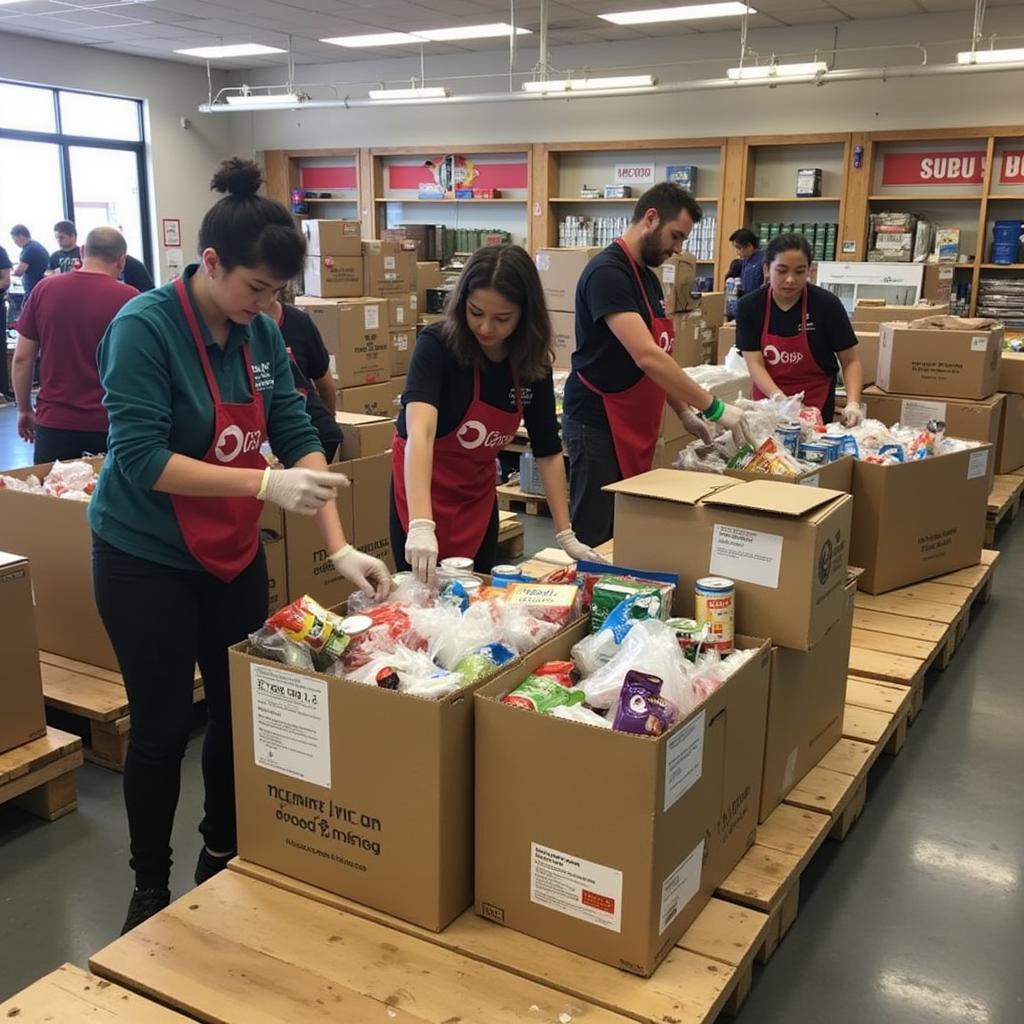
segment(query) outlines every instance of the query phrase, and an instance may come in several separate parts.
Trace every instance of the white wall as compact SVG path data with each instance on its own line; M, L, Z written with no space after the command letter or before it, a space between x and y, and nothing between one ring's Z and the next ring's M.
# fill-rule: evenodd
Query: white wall
M428 107L202 115L198 118L249 122L252 144L256 150L310 146L466 145L483 142L681 137L1010 124L1024 122L1024 70L997 74L873 82L696 92L657 96ZM559 68L650 70L662 82L723 77L726 68L737 63L740 35L734 30L629 43L580 45L553 50L552 61ZM929 63L951 63L957 50L968 48L972 17L969 12L955 15L926 15L842 24L838 30L838 47L860 49L837 54L836 67L898 66L920 63L921 51L908 47L878 50L879 45L926 44ZM426 58L427 79L465 75L469 78L449 83L456 93L494 92L507 89L508 51ZM419 73L419 61L407 59L298 67L300 82L348 82L352 96L365 96L368 83L395 82ZM817 47L826 60L833 45L834 26L826 24L750 33L749 45L759 53L801 54L806 61ZM990 10L984 28L1010 38L1001 45L1020 45L1024 39L1024 3ZM283 83L284 70L264 70L230 75L233 84ZM526 37L516 68L527 73L537 60L537 35Z
M160 217L180 218L186 262L194 258L195 242L201 218L214 199L207 186L217 162L233 153L236 137L246 152L252 148L245 124L230 124L196 114L196 106L206 99L206 76L203 68L173 62L122 55L98 49L5 34L0 37L0 76L25 82L113 93L147 100L147 106L153 251L158 260L160 278L167 279L160 229ZM182 116L192 121L189 131L179 127Z

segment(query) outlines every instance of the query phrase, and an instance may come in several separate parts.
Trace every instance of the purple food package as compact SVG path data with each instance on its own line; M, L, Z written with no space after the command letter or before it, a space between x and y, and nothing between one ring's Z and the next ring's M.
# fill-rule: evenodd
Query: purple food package
M626 674L621 692L613 726L615 730L643 736L659 736L668 729L677 716L676 707L660 696L662 681L659 677L630 669Z

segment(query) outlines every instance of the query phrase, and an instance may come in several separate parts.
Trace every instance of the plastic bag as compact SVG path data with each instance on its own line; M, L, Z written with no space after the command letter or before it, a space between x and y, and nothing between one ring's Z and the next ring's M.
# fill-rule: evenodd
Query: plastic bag
M547 712L549 716L609 730L612 728L612 723L605 717L581 703L576 703L567 705L560 705Z
M88 500L96 486L97 476L92 466L82 461L62 462L56 461L43 482L43 493L74 500Z
M316 668L311 650L303 645L292 641L280 630L266 625L259 630L249 635L253 655L282 663L290 667L311 670Z
M634 595L621 601L608 615L598 631L585 637L572 648L572 656L584 676L592 674L615 657L625 639L636 623L642 620L636 616L638 597Z

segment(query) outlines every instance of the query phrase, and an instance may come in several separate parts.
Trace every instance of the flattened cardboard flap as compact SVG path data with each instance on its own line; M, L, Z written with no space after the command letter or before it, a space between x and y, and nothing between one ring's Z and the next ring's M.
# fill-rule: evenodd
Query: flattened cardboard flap
M666 469L656 469L644 474L611 484L602 489L608 492L626 494L640 497L653 498L685 504L694 505L719 491L736 487L737 483L734 479L716 478L712 474Z
M393 422L389 418L381 416L361 413L339 411L335 413L335 420L341 425L358 426Z
M704 499L707 505L765 512L798 518L837 499L845 496L843 492L815 487L798 487L770 481L748 481L722 493L712 495Z

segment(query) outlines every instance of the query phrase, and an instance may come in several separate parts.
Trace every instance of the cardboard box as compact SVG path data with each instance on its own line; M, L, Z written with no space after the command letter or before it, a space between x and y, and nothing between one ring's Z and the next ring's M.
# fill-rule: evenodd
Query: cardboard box
M856 327L860 325L868 326L868 329L878 329L867 325L877 325L889 322L907 322L928 316L948 314L948 303L926 304L911 306L887 305L874 300L861 299L857 302L851 319Z
M672 355L677 364L682 367L701 365L704 361L704 354L702 340L702 322L699 314L689 313L680 313L673 315L673 322L675 337Z
M944 311L948 311L955 274L955 267L951 264L926 264L924 270L921 297L933 304L942 306Z
M542 248L537 250L536 262L548 309L552 311L571 313L575 312L575 294L578 280L587 264L594 256L603 251L601 247L583 247L579 248Z
M845 587L841 616L818 643L806 651L773 647L759 822L763 822L797 784L842 737L843 722L857 579L851 577Z
M421 314L425 313L427 308L426 299L426 290L433 288L440 288L444 281L444 276L437 261L421 261L416 264L417 278L416 283L417 313Z
M724 291L703 292L700 297L700 310L706 324L710 327L720 328L725 322L726 295Z
M643 976L650 975L683 934L754 840L764 741L770 652L765 641L741 639L739 644L759 651L703 704L657 740L599 729L504 705L500 700L519 680L507 674L479 689L476 699L476 910L481 916L554 945ZM572 642L586 633L585 623L564 638L554 658L568 658ZM566 788L551 782L558 779L579 781ZM532 669L540 660L530 655L523 666Z
M417 321L419 305L415 292L411 292L409 295L398 298L391 298L387 300L388 329L392 331L399 330L410 330L415 331Z
M971 399L983 399L993 394L998 388L1003 334L1002 328L975 331L914 329L891 324L881 324L880 329L880 344L876 383L883 391L908 395Z
M1005 351L1001 353L999 375L998 390L1007 393L1024 395L1024 353Z
M336 411L347 413L359 413L363 415L394 419L397 414L397 409L393 403L395 395L392 379L388 379L381 383L357 387L338 389Z
M260 531L267 565L269 589L269 612L271 613L288 603L287 561L284 536L267 531Z
M847 455L837 460L793 476L767 476L762 473L744 470L725 470L722 475L745 481L759 481L770 480L774 482L799 484L805 486L819 487L851 494L854 458Z
M259 521L258 525L261 532L266 531L278 535L283 535L284 527L284 510L279 506L271 502L264 502L264 506Z
M29 562L23 556L0 551L0 620L3 624L3 681L0 691L2 710L0 717L0 754L45 735L46 725L35 620L32 583Z
M949 436L991 444L994 448L999 444L1000 430L1003 417L1005 396L997 394L987 399L972 401L952 399L928 399L907 395L888 394L875 387L868 387L862 395L867 407L867 415L888 425L897 423L923 429L930 420L944 421Z
M864 569L858 587L874 595L979 563L984 536L992 449L987 445L978 448L887 467L858 460L854 465L853 486L854 511L850 563Z
M647 569L675 572L681 576L674 606L677 614L691 614L693 587L698 578L716 574L736 581L736 630L743 634L768 636L778 645L805 650L819 642L842 614L850 544L853 502L850 495L818 487L791 486L765 479L743 482L717 475L659 469L605 487L615 495L615 559L621 564Z
M363 284L364 280L363 261L360 257L309 256L305 258L304 283L304 290L307 295L324 298L357 297L364 294Z
M363 294L392 299L405 300L417 287L416 274L417 264L415 251L402 249L398 243L378 241L370 242L364 241L362 245L363 257Z
M406 375L392 377L390 382L391 392L390 391L393 414L396 418L401 408L401 400L406 384Z
M119 671L118 664L95 605L92 577L92 537L86 516L88 504L39 494L20 493L0 487L0 545L26 557L31 565L39 649L112 671ZM5 475L24 480L33 475L41 480L50 472L53 463L6 471ZM104 460L98 457L86 460L99 470Z
M997 463L995 471L1000 474L1008 474L1024 466L1024 396L1016 394L1006 394L1004 398L996 458Z
M242 643L229 651L239 855L247 860L438 932L473 903L473 827L474 685L441 700L428 700L253 658ZM564 645L560 633L530 654L535 664L548 659ZM526 674L519 659L504 667L504 673L521 678Z
M417 338L416 328L414 327L390 331L389 336L391 363L391 375L404 374L408 368Z
M391 418L342 411L336 413L335 417L342 429L343 438L339 456L342 461L362 458L383 453L390 450L395 431L395 420Z
M878 332L860 328L854 328L858 341L857 352L862 368L864 377L863 382L865 386L876 382L879 354L880 336Z
M307 254L313 256L362 257L361 238L361 223L355 220L326 220L308 219L301 221L301 229L307 241Z
M734 322L722 325L718 329L717 354L716 362L721 365L724 364L726 356L730 350L736 346L736 327Z
M700 302L691 295L691 288L696 275L696 258L692 253L684 251L669 258L654 271L661 282L665 301L665 311L670 314L684 313L698 308Z
M571 369L571 357L576 347L575 324L574 314L570 312L560 312L555 311L548 313L551 319L554 357L554 368L567 370Z
M387 307L384 299L359 297L341 302L304 299L299 302L300 307L311 316L319 331L330 356L330 370L338 379L338 387L347 388L382 382L391 377L391 341L387 328Z

